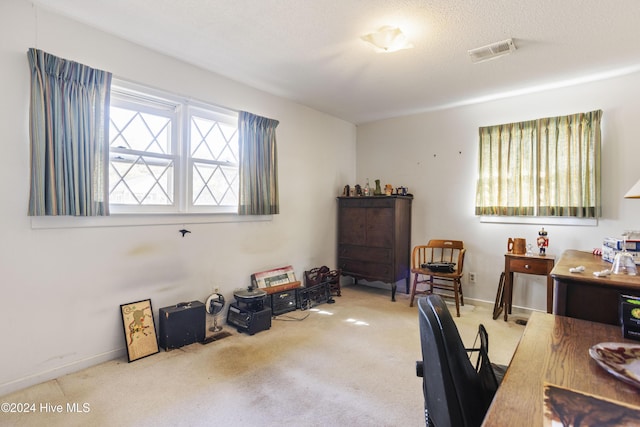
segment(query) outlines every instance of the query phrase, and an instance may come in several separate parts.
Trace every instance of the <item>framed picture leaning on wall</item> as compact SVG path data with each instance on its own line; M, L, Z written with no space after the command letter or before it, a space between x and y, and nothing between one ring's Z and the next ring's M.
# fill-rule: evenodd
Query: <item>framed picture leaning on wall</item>
M128 361L131 362L159 352L159 348L155 328L152 308L150 299L120 305L121 311Z

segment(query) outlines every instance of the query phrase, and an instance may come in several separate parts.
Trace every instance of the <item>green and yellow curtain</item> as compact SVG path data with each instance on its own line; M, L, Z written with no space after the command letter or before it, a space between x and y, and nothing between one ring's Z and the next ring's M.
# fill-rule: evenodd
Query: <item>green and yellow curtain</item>
M601 217L600 163L601 159L601 128L602 110L590 112L479 128L479 160L475 215L498 216L541 216L595 218Z

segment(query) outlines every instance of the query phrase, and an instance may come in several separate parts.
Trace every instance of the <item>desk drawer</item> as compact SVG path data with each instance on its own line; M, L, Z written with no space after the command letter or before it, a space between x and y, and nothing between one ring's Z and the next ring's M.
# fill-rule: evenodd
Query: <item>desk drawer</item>
M553 265L553 263L549 264L551 260L533 259L526 259L514 258L510 260L510 268L511 272L532 274L537 275L547 275L548 272Z

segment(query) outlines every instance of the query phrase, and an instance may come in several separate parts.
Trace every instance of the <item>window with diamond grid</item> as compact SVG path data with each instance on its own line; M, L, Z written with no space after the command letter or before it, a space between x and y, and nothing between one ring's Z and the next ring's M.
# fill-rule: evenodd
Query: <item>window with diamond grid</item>
M237 113L219 108L177 98L169 95L159 96L156 91L113 85L110 112L110 171L109 175L110 207L113 213L201 213L236 212L238 200L238 162Z

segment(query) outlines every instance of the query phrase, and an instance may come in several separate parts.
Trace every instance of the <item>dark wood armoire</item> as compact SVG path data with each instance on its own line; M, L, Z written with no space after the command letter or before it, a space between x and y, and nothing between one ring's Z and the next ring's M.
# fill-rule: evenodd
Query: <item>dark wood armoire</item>
M409 293L411 217L412 196L386 196L358 197L338 197L338 234L337 263L343 275L353 277L356 282L360 278L369 281L380 281L392 285L392 300L395 301L396 282L404 278Z

